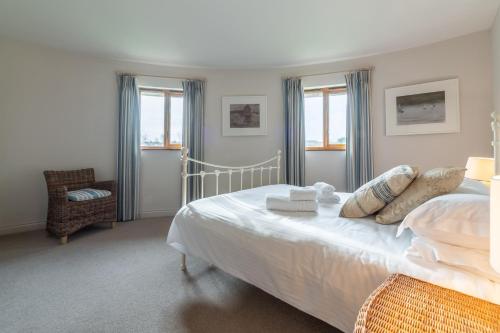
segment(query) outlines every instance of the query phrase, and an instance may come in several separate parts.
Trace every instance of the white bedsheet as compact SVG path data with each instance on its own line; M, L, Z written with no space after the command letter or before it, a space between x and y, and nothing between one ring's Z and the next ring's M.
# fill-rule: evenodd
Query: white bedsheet
M202 258L230 274L256 286L286 302L346 332L352 332L358 311L367 296L390 274L399 272L500 304L500 285L487 279L440 264L423 264L411 261L403 255L410 243L412 235L408 230L400 238L396 238L397 225L378 225L371 218L355 219L342 218L338 216L341 205L349 194L341 194L341 204L319 205L318 213L298 213L269 211L265 209L265 193L286 194L291 187L287 185L272 185L211 197L193 202L182 208L175 217L166 242L181 252Z

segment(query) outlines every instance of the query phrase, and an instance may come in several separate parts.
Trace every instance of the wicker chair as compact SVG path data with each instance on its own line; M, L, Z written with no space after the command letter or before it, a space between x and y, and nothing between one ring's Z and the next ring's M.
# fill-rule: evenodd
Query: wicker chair
M96 223L107 222L111 223L111 227L115 226L117 213L116 200L116 185L115 181L107 181L95 182L94 169L90 168L86 169L65 171L43 171L47 185L49 198L48 203L47 225L46 227L49 232L60 238L61 244L65 244L68 239L68 235L72 234L84 227ZM69 201L67 195L68 191L80 189L89 187L111 191L112 195L104 198L82 201Z

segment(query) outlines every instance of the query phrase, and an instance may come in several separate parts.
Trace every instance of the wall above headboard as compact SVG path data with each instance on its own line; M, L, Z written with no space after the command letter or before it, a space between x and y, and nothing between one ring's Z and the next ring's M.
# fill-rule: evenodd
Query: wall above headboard
M229 164L246 164L273 156L283 143L283 120L281 77L340 71L374 66L372 104L375 163L375 173L380 173L396 164L409 163L427 168L445 165L464 165L468 156L487 156L492 154L491 144L490 115L492 108L492 73L491 44L489 32L481 32L409 50L340 62L290 68L250 70L212 70L196 68L179 68L113 61L0 38L0 111L0 233L44 227L47 201L46 189L42 174L44 169L67 169L93 166L99 179L113 178L115 172L117 117L117 90L115 73L119 71L171 77L204 77L207 81L205 136L206 148L205 160ZM462 125L461 133L400 137L385 137L384 90L388 87L440 79L459 76ZM174 214L180 203L180 151L144 151L142 155L142 182L141 211L146 216ZM223 137L221 127L221 97L228 95L266 95L268 105L268 135L251 137ZM340 190L345 189L345 152L306 152L307 182L321 179L332 183Z

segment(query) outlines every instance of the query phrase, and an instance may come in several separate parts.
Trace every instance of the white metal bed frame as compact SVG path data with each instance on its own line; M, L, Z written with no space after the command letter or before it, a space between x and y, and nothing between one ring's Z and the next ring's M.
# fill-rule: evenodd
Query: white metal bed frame
M267 170L267 184L272 184L272 172L276 169L276 184L280 184L281 150L277 150L277 155L265 161L251 165L241 166L226 166L214 164L194 159L188 156L189 151L185 146L181 150L182 172L181 170L182 184L182 206L187 205L187 189L189 177L201 177L201 198L205 197L204 181L206 176L215 176L215 195L219 195L219 180L221 175L227 174L229 193L233 191L232 186L232 178L233 174L239 174L239 181L240 185L237 190L242 190L245 188L244 183L244 177L245 173L250 173L250 179L249 188L252 188L264 185L264 175ZM188 162L200 165L205 169L206 167L215 169L212 171L207 171L203 170L198 173L188 173ZM182 253L181 264L181 270L186 272L186 254ZM258 185L254 187L256 172L261 181L257 181Z
M240 174L240 184L239 191L244 188L243 181L245 172L250 172L250 188L254 188L254 176L255 172L260 173L260 186L263 186L263 175L265 170L268 170L268 184L271 184L272 176L272 170L276 170L276 178L278 185L280 182L281 150L278 150L277 155L263 162L251 165L243 166L226 166L214 164L196 160L188 156L189 150L183 147L181 151L182 169L181 175L182 179L182 206L187 205L187 182L188 178L197 176L201 177L201 198L205 197L204 188L204 178L210 175L214 175L216 179L216 185L215 194L219 195L219 179L220 175L227 174L228 176L229 192L232 192L232 174ZM493 112L491 115L492 119L491 125L493 133L493 138L492 145L494 150L495 168L495 175L500 174L500 113ZM188 162L190 162L215 169L212 172L202 171L198 173L190 174L187 172L188 168ZM182 253L181 270L186 271L186 255ZM270 164L276 161L275 166ZM263 166L268 165L267 168Z

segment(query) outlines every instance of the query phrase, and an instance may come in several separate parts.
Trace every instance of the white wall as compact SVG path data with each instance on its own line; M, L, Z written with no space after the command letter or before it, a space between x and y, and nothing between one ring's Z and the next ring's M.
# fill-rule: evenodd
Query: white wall
M282 148L283 118L281 108L281 81L280 74L274 71L244 71L223 70L219 71L207 71L202 74L207 78L205 133L205 152L206 160L226 165L246 165L265 160L274 155ZM142 152L142 206L143 216L157 216L166 213L174 214L180 204L180 174L179 151L155 151L150 150ZM266 95L268 111L268 136L226 137L222 136L221 123L221 106L222 96L231 95ZM207 178L207 193L214 193L212 180ZM226 185L220 187L223 191Z
M395 53L334 63L272 70L215 70L163 67L143 64L121 62L74 54L35 45L0 39L0 172L0 232L40 227L45 219L47 200L42 171L46 169L62 169L95 167L98 179L114 178L115 166L117 119L117 89L115 73L120 71L163 76L201 78L207 78L206 159L226 164L243 164L267 158L282 148L283 121L281 87L281 77L288 76L330 72L375 65L373 80L373 117L375 172L379 173L397 164L404 163L419 165L425 169L436 166L464 164L468 155L491 155L490 141L489 114L492 109L492 64L489 32L482 32L440 43ZM395 86L446 78L459 77L462 133L403 137L386 137L384 125L384 89ZM178 206L180 189L178 151L143 151L142 156L142 182L141 209L146 217L174 213ZM221 132L221 97L227 95L259 95L268 96L269 135L260 137L222 137ZM341 190L345 188L345 154L340 152L306 152L307 183L323 180L333 183Z
M495 111L500 113L500 9L499 9L496 16L493 26L491 30L492 55L493 59L493 74L494 72L493 81L493 96Z
M494 111L500 114L500 8L497 13L496 17L491 30L492 55L493 61L493 95ZM497 174L500 170L500 157L497 162L496 170L497 168Z
M424 170L434 167L450 165L464 165L468 156L492 156L491 144L490 115L492 108L492 72L491 45L488 32L481 32L422 47L376 56L335 63L295 68L291 73L297 75L314 73L331 72L347 69L374 66L372 85L372 103L373 145L375 174L379 174L396 165L406 163L420 166ZM460 83L461 132L452 134L418 135L406 136L385 136L385 109L384 92L386 88L457 77Z
M2 40L0 47L0 230L25 225L37 225L44 220L47 205L46 192L42 171L47 169L95 167L97 176L101 179L113 178L114 174L117 120L116 101L117 96L115 79L107 63L94 59L64 53L27 44L13 43Z

